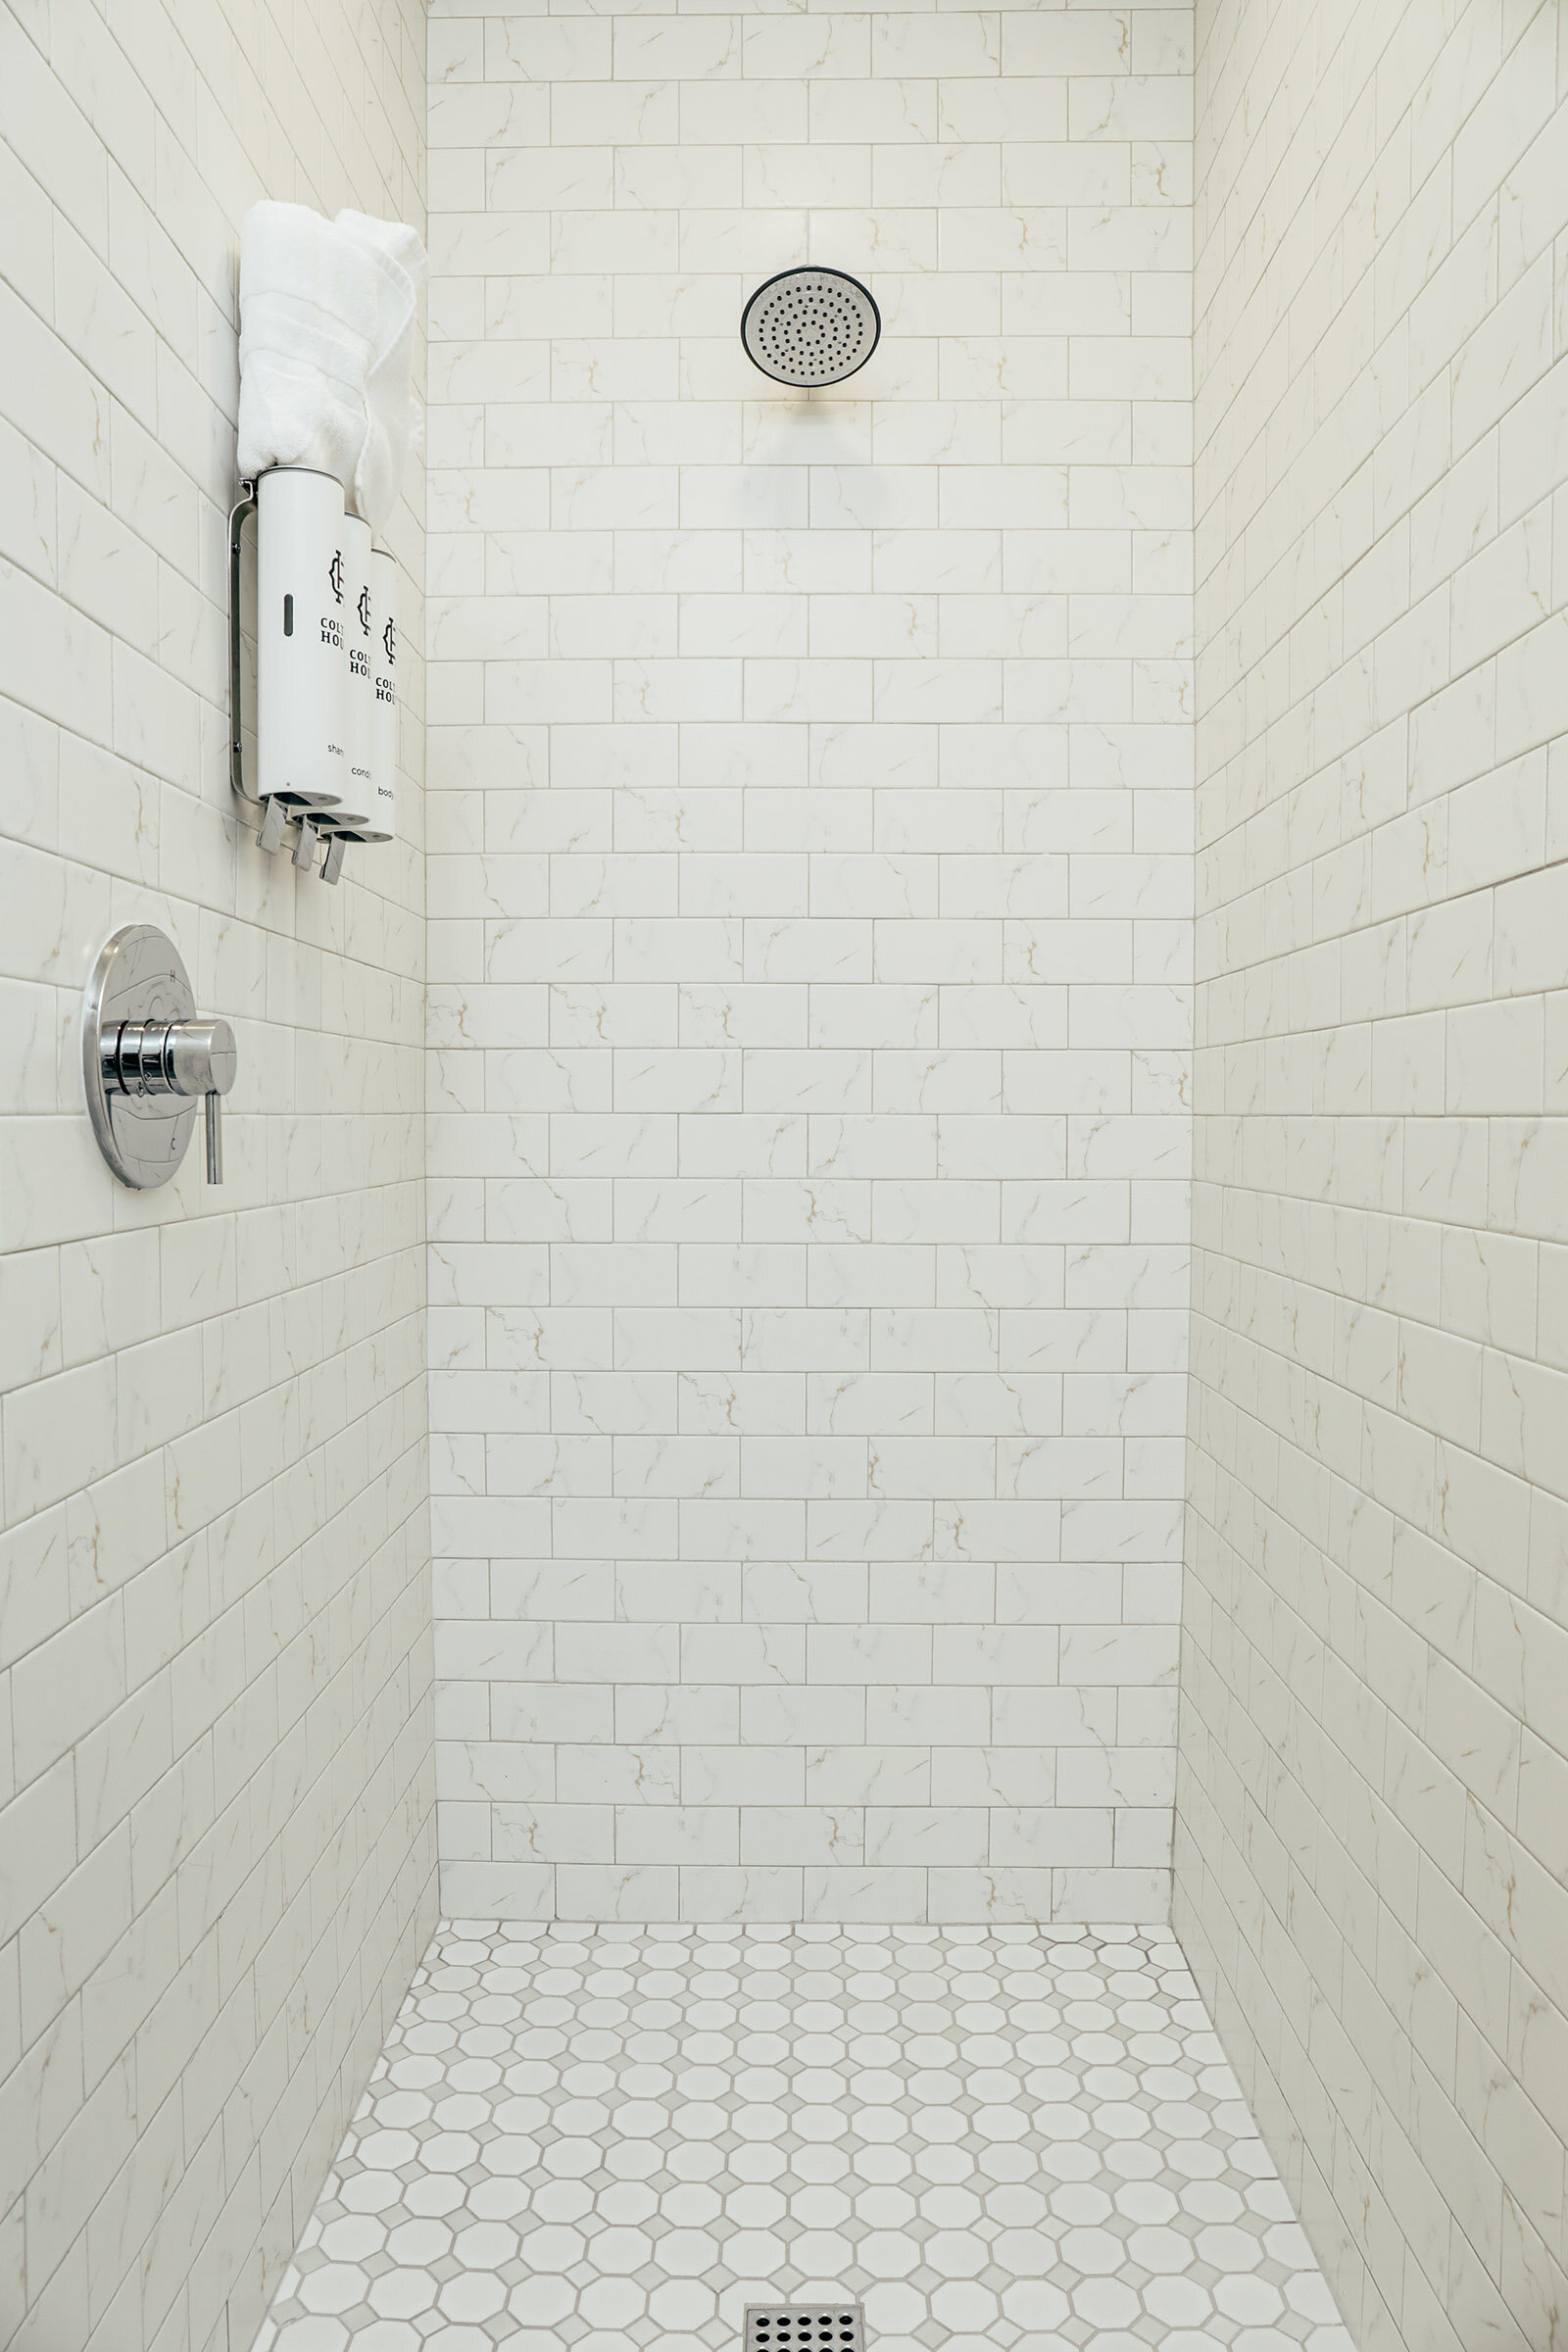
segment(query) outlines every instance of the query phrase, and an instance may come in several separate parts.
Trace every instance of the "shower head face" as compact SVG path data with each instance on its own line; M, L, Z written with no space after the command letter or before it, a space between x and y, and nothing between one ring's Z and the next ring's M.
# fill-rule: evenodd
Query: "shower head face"
M836 384L857 371L870 357L880 337L880 315L871 293L854 277L834 270L811 266L783 271L758 288L744 308L741 330L743 345L754 364L773 380L802 389Z

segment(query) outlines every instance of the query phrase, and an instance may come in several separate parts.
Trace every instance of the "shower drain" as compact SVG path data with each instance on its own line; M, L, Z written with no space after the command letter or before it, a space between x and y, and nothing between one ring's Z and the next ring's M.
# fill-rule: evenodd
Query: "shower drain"
M744 2352L864 2352L865 2341L862 2306L841 2304L825 2306L748 2306L745 2312Z

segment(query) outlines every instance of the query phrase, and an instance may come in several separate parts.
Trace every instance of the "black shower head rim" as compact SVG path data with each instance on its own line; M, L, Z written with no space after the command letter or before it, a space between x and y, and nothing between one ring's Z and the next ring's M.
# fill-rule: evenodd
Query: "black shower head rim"
M823 264L797 265L777 272L756 288L743 309L740 331L743 348L754 366L771 380L795 390L824 389L844 381L866 364L879 344L882 327L880 309L869 288L851 273ZM865 349L838 373L817 378L783 373L766 363L748 334L748 325L759 305L781 285L793 280L824 278L837 280L862 302L869 314L870 333Z

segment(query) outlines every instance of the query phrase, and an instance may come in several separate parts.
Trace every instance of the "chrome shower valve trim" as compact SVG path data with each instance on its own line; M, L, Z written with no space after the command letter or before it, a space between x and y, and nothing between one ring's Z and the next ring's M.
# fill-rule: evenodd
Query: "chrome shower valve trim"
M131 925L114 934L101 952L88 985L83 1022L83 1076L89 1113L102 1153L119 1180L139 1190L167 1183L184 1160L200 1101L204 1110L208 1182L222 1182L221 1098L233 1087L238 1050L230 1025L220 1017L199 1021L186 970L172 943L153 926Z

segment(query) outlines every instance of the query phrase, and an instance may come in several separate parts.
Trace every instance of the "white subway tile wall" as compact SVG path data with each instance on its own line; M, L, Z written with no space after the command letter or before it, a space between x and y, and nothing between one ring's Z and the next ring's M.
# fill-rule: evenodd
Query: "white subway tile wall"
M278 8L22 2L0 10L0 2341L20 2352L246 2352L434 1921L422 1268L422 688L415 660L403 738L408 845L352 856L338 891L265 858L231 814L227 770L225 514L234 490L237 225L263 194L422 220L424 15L416 0ZM167 928L187 961L202 1010L226 1015L240 1043L221 1192L205 1191L199 1146L167 1191L125 1192L97 1155L81 1099L80 991L106 935L136 919ZM411 649L421 640L423 481L413 473L396 528Z
M1199 1012L1193 1445L1175 1921L1361 2352L1558 2343L1568 2311L1568 26L1555 5L1207 0L1200 13L1198 258Z
M1188 1288L1191 967L1190 10L1146 7L468 14L441 5L430 17L429 871L432 1464L443 1885L449 1911L500 1918L1026 1921L1165 1916L1172 1814ZM882 308L882 345L852 382L805 398L767 381L741 352L742 302L769 274L809 259L862 275Z

